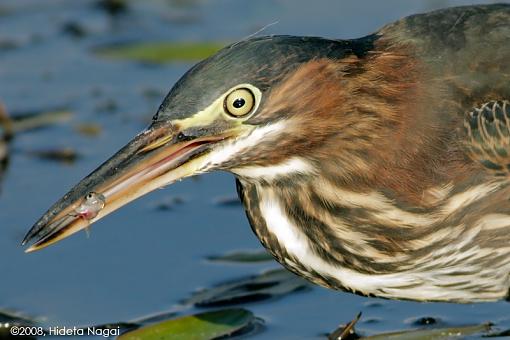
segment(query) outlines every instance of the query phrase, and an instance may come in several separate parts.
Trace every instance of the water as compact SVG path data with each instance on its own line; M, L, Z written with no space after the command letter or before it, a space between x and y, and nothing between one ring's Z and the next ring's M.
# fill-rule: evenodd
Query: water
M205 256L240 249L260 249L260 244L252 233L241 207L219 207L213 202L216 197L236 195L233 176L223 173L206 174L198 180L187 180L144 197L92 226L90 236L81 233L40 252L25 255L19 244L24 234L36 219L61 195L145 127L168 89L192 65L187 63L152 66L97 59L89 50L101 43L136 40L223 41L228 42L241 39L274 22L263 34L312 35L339 38L352 38L370 33L384 24L409 14L452 5L470 4L470 1L308 1L304 0L244 1L233 0L155 1L133 3L131 11L118 17L111 17L95 7L91 1L38 0L2 1L0 6L0 41L14 43L18 48L0 50L0 98L11 112L67 106L75 113L71 122L17 135L10 145L11 160L1 187L0 202L0 259L0 308L14 309L41 318L46 326L74 326L123 321L170 309L196 289L210 286L220 281L256 273L278 264L235 265L213 264L204 260ZM245 306L265 320L266 329L254 337L260 339L283 339L316 338L353 318L358 311L363 311L363 318L358 327L367 334L410 328L414 319L424 316L438 317L449 326L492 321L502 328L510 327L510 306L505 302L464 305L389 301L362 297L315 287L311 291L296 293L277 300L252 304ZM29 151L70 147L83 156L72 165L39 160L29 155ZM102 126L102 134L92 138L75 133L74 126L94 121ZM63 33L62 26L70 22L79 23L89 33L83 38L76 38ZM183 198L184 202L167 211L158 211L154 205L173 197Z

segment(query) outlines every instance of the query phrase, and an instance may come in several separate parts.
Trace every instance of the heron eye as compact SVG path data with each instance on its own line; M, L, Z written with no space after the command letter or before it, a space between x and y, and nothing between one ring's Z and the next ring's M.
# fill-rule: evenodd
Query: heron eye
M228 94L224 102L224 108L227 113L235 117L241 117L246 115L252 111L255 103L254 95L250 90L245 88L240 88L242 89L237 89Z

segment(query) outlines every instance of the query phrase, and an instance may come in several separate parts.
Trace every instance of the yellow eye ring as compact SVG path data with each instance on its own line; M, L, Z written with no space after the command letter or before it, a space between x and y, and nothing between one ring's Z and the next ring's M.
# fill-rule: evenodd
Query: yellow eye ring
M235 117L241 117L251 113L255 105L255 97L251 90L244 88L239 88L231 92L225 97L224 104L224 108L225 112Z

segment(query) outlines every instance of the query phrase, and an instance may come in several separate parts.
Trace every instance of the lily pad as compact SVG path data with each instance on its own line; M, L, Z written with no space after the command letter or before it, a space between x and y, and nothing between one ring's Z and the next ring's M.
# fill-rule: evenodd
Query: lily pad
M267 251L263 250L256 251L242 251L232 252L222 255L215 255L207 257L208 261L219 262L223 262L246 263L257 263L261 262L274 261L274 259Z
M103 330L113 330L117 331L116 333L121 335L135 330L145 326L157 323L171 319L175 317L176 313L167 311L146 316L131 321L123 322L110 323L91 326L83 327L81 328L86 331L87 329L92 328Z
M227 309L216 311L208 312L187 316L165 321L141 328L124 334L117 338L120 340L185 340L205 340L228 336L246 327L254 320L254 316L250 311L243 309Z
M192 295L192 297L184 302L186 304L192 304L199 307L206 307L225 306L253 302L280 297L293 292L307 288L309 285L306 281L284 269L273 270L267 271L259 275L221 284L212 288L200 291Z
M364 337L361 339L374 340L444 340L448 340L457 338L461 339L469 335L480 334L488 332L491 328L491 324L484 324L480 325L474 325L459 327L444 328L426 329L422 329L379 334L372 336Z
M180 61L194 61L206 58L213 54L223 47L224 43L208 42L150 42L147 43L116 44L95 49L94 52L99 56L107 58L129 60L155 64Z

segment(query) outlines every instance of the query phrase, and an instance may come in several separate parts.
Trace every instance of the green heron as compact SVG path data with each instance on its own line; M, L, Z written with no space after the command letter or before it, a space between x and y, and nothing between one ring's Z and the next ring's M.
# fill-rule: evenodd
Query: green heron
M154 116L152 124L54 204L27 234L23 243L34 242L27 251L37 250L77 232L138 197L183 178L214 170L227 170L236 176L237 188L252 229L269 252L286 268L319 285L366 295L403 299L464 302L498 300L509 296L510 277L510 4L450 8L404 18L360 39L336 40L313 37L279 36L256 37L230 45L190 69L173 87Z

